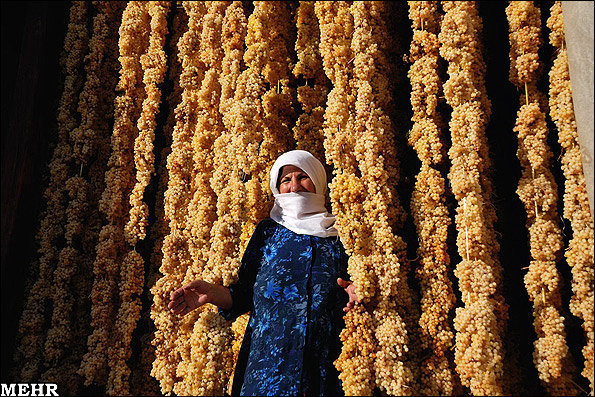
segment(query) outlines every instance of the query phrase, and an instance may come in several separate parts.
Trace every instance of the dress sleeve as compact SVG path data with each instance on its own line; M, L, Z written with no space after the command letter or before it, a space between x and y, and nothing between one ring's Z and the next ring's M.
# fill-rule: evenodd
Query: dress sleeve
M263 249L265 237L265 222L261 221L256 227L246 248L241 261L237 282L228 287L232 298L232 307L227 310L219 309L219 314L228 321L233 321L241 315L253 309L253 289L257 273L260 267L263 254Z

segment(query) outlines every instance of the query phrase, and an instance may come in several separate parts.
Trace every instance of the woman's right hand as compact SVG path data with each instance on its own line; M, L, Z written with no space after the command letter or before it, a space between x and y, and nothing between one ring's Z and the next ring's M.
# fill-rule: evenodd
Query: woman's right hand
M211 303L212 284L202 280L196 280L172 292L170 296L170 302L168 303L168 307L173 314L177 314L184 315L206 303Z

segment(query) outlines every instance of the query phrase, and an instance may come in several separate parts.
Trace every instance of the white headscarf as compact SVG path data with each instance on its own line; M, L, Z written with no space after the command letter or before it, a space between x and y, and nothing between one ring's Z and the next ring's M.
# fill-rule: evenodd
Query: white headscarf
M337 236L339 232L333 227L335 220L334 215L328 213L325 207L325 197L327 185L325 169L321 162L310 153L302 150L294 150L282 154L273 165L270 172L270 188L275 198L275 202L269 216L278 223L298 234L303 234L321 237ZM280 194L277 185L280 169L286 165L294 165L305 172L313 182L317 193L305 192L295 192Z

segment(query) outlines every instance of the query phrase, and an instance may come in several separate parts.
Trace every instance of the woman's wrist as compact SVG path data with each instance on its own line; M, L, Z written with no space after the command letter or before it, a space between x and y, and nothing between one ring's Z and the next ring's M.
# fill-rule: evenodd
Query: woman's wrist
M223 310L227 310L231 309L232 305L232 299L230 290L224 286L215 284L211 284L211 293L209 293L209 303L213 304L219 308Z

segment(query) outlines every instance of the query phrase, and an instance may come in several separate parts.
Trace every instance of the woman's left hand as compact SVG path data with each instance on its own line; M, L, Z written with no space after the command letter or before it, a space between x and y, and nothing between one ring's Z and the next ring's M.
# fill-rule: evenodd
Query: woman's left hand
M349 296L349 300L347 304L343 309L344 312L347 312L353 308L356 302L360 302L360 300L357 296L355 292L355 287L352 282L347 281L339 278L337 280L338 285L343 288L348 295Z

